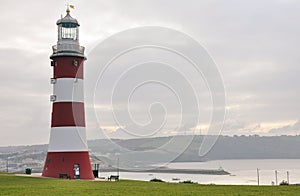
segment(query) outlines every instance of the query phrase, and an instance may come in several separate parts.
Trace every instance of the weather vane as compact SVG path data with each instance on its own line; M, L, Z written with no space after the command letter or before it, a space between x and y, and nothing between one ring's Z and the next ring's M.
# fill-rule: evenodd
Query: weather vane
M68 2L66 5L67 7L66 11L68 15L70 12L70 8L75 9L75 6L74 5L70 5Z

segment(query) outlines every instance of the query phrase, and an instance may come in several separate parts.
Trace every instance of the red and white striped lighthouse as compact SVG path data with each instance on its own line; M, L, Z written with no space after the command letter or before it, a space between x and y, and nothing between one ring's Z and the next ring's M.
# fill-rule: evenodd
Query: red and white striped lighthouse
M72 179L94 179L90 162L86 138L84 102L84 94L83 90L84 84L84 60L86 59L84 55L84 47L80 46L79 41L79 25L78 21L70 16L70 11L68 7L66 16L57 21L58 29L58 40L57 45L53 46L53 53L50 58L53 69L53 78L51 78L51 83L53 86L53 95L49 98L53 101L52 110L52 116L50 140L42 176L55 178L64 177L69 177Z

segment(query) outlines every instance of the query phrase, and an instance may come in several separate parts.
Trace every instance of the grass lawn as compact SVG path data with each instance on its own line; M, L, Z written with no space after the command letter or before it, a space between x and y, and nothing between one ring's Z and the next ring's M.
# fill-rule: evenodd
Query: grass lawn
M149 182L124 180L118 182L71 180L66 180L43 178L25 177L10 175L0 175L0 195L76 195L150 195L224 195L270 195L274 196L289 195L300 195L300 186L235 186L211 185L186 184L180 183Z

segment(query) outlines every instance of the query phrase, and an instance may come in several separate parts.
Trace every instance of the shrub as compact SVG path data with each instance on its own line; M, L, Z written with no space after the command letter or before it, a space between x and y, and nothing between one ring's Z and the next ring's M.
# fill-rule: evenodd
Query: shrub
M278 185L288 185L290 184L286 181L284 180Z
M186 180L179 183L192 184L199 184L196 182L194 182L190 180Z
M163 180L156 178L154 178L149 181L153 182L165 182Z

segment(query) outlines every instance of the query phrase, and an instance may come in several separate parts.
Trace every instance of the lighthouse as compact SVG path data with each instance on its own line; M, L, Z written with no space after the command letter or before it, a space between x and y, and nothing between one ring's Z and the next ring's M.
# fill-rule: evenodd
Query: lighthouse
M50 138L47 155L44 166L42 176L56 178L85 179L94 179L91 166L90 161L86 138L84 101L84 62L86 58L84 55L84 47L79 45L79 24L77 20L71 17L69 7L69 5L66 11L66 16L57 21L58 31L58 38L57 45L52 47L53 53L50 57L53 70L53 76L50 81L53 86L53 94L49 97L52 102L52 113Z

